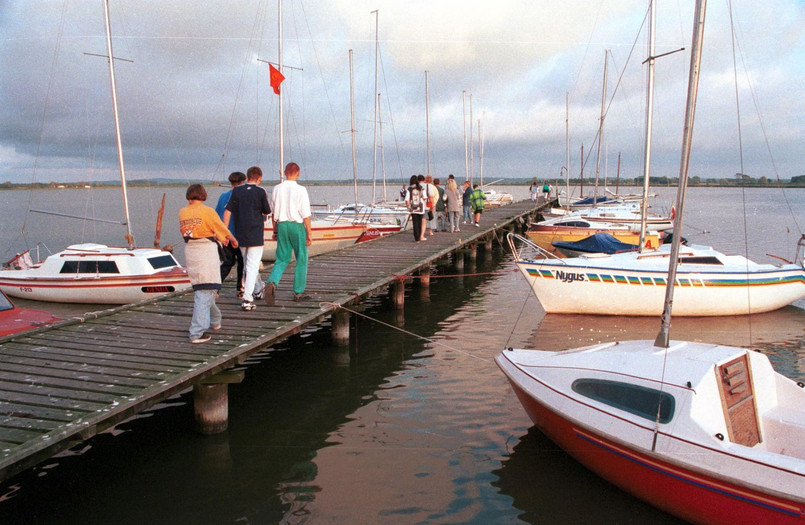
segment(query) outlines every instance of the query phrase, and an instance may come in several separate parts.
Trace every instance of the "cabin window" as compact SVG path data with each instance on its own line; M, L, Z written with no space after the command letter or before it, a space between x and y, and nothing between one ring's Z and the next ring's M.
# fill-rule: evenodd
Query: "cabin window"
M72 274L76 273L81 274L118 274L119 270L115 262L108 260L83 260L79 261L65 261L61 270L60 273L65 274Z
M583 221L573 220L569 220L571 221L564 221L557 225L560 225L558 226L580 227L586 228L591 226L589 222Z
M148 260L151 265L155 270L157 269L170 267L177 266L178 264L172 255L169 254L160 256L148 258Z
M673 396L665 392L632 384L607 380L591 379L578 379L572 383L572 389L579 394L654 422L658 416L658 404L659 406L659 423L669 423L673 418L675 406L675 400Z
M3 294L0 294L0 311L5 311L12 310L14 307L10 300Z
M680 264L691 264L720 265L724 265L717 257L711 256L700 256L696 257L680 257Z

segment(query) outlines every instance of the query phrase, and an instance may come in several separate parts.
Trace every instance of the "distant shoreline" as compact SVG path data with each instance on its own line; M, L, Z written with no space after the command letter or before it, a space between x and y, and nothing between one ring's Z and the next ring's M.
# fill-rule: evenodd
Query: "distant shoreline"
M776 182L753 180L745 181L720 179L694 180L689 181L689 187L784 188L805 188L805 182L797 177L797 181L784 181ZM74 183L59 182L41 183L13 183L7 182L0 184L0 190L47 190L120 188L120 182L103 181L89 184L84 182ZM127 188L160 188L185 187L189 184L198 183L210 187L229 187L226 183L205 181L170 181L136 180L127 182ZM351 186L354 182L341 180L307 180L302 183L308 186ZM534 179L525 178L521 179L501 179L494 182L495 186L529 186ZM651 183L651 187L676 187L677 182L674 178ZM628 180L619 182L619 187L642 187L642 182ZM548 183L560 188L565 186L565 181L547 179ZM357 185L366 186L374 184L371 180L359 180ZM570 185L576 187L580 185L580 180L571 180ZM585 180L585 187L591 187L595 184L591 181ZM389 186L396 186L403 183L399 181L385 184ZM535 181L540 185L545 183L545 179ZM271 181L265 184L271 185Z

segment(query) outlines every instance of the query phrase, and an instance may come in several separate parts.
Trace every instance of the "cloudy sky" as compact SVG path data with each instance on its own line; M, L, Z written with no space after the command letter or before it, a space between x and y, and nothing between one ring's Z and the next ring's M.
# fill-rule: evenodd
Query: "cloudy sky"
M483 136L483 173L486 182L502 177L556 177L566 163L565 123L568 116L571 176L579 176L581 147L591 154L584 169L585 178L595 175L605 53L609 49L606 111L599 174L615 177L620 153L622 175L633 178L641 173L645 112L646 0L498 0L494 2L446 0L285 0L283 7L283 51L285 68L285 160L301 163L304 177L352 180L349 49L353 50L358 178L372 179L374 146L375 22L379 29L379 75L384 162L377 153L377 176L396 180L427 171L425 70L428 77L431 173L465 175L465 134L469 134L471 93L474 178L480 176L479 125ZM228 2L112 0L110 4L124 154L129 179L160 177L222 181L230 173L259 163L270 181L278 172L278 98L268 84L268 66L259 60L277 61L277 0L232 0ZM0 182L99 181L117 177L107 60L87 54L106 55L102 0L0 2ZM692 175L730 178L736 173L785 179L804 173L802 145L805 134L805 6L799 1L709 0L702 77L694 140ZM657 60L653 175L677 176L692 23L693 1L661 2L658 12L657 53L687 49Z

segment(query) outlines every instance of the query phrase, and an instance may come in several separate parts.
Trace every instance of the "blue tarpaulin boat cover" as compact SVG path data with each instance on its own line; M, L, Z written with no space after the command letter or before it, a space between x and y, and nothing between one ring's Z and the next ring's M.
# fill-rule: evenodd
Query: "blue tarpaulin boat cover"
M595 204L601 204L609 202L615 200L607 196L598 196L597 199L594 197L589 197L582 199L576 201L571 204L574 206L589 206Z
M606 233L597 233L579 241L568 242L564 241L556 241L551 244L558 249L566 249L572 251L584 253L604 253L611 254L622 251L637 250L639 246L622 242L618 240L610 234Z

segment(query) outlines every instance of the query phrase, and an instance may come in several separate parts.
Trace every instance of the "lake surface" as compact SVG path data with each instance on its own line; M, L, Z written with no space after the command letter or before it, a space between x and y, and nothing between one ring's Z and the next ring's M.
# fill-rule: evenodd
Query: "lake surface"
M186 524L342 523L678 523L673 518L625 494L587 471L535 430L492 358L507 345L558 349L614 339L655 337L659 319L546 315L516 270L509 254L499 248L489 257L481 250L476 264L467 264L460 276L452 267L436 266L429 291L415 285L407 288L404 312L391 311L386 297L372 298L362 316L354 318L350 346L332 346L325 323L249 360L244 383L231 386L229 431L210 438L193 431L192 396L187 392L0 485L0 524L121 523ZM684 237L729 252L746 252L758 262L775 262L767 253L792 259L805 211L805 190L787 190L785 201L777 190L695 188L687 204L688 225ZM673 319L672 337L751 346L769 354L776 368L789 377L805 381L805 301L775 312L749 317L709 319ZM8 223L27 208L20 192L0 192L3 209L2 242L12 241ZM352 200L352 187L311 187L311 199L336 204ZM171 188L163 236L179 238L174 220L185 190ZM40 230L54 251L77 231L61 218L62 231ZM119 198L113 190L93 190L97 207ZM77 209L82 191L49 203ZM654 207L670 207L672 191L662 189ZM526 199L527 186L499 188ZM153 227L150 204L137 213ZM137 233L139 244L150 244L154 233ZM148 190L135 190L133 199L149 201ZM87 239L115 243L114 233ZM210 188L211 202L224 190ZM751 219L743 221L744 200ZM95 235L108 224L93 226Z

